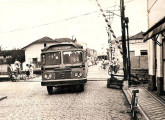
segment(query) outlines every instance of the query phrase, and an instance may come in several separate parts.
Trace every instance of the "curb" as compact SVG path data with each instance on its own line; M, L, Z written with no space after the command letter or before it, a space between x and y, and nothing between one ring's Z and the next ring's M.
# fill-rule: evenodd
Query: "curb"
M151 120L146 113L139 103L137 103L137 106L141 114L143 114L144 118L147 120ZM127 90L128 93L131 97L131 91L129 90ZM131 103L130 102L130 104L131 104Z
M8 97L6 96L0 96L0 101Z

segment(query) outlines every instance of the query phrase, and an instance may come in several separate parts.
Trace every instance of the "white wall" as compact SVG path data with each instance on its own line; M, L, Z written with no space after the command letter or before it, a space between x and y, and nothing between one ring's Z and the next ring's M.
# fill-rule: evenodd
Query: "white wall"
M148 15L149 13L148 18L149 16L148 21L148 23L149 27L148 25L149 29L151 27L156 23L162 18L165 16L164 12L165 10L165 0L148 0Z
M26 64L31 64L32 60L32 58L37 58L40 63L41 59L41 49L45 48L44 47L44 43L39 43L37 44L33 44L26 48L25 51L25 62L23 64L23 71L25 68ZM47 46L53 45L55 43L47 43Z
M36 58L37 56L39 62L40 60L41 49L45 48L44 47L44 45L42 44L34 44L25 49L25 59L26 63L31 63L32 62L32 58Z
M135 51L135 56L141 56L141 55L140 51L143 50L147 50L148 52L148 43L147 42L143 43L145 42L141 43L130 44L130 51Z

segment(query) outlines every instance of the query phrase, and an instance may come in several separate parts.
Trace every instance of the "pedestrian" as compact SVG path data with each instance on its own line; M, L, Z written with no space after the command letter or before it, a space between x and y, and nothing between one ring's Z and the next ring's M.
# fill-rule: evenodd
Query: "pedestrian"
M117 71L119 71L120 67L120 63L118 58L117 60Z
M104 61L106 60L102 59L102 69L106 68L105 67Z
M117 63L115 59L114 61L114 70L115 74L116 74L118 70L117 69Z
M26 74L26 76L29 80L30 71L29 70L29 66L30 65L26 64L25 72Z
M29 67L30 74L30 78L33 78L33 66L31 64Z
M16 58L14 63L15 67L15 76L17 80L20 73L20 64L21 64Z
M14 64L16 65L16 63L19 67L21 63L16 59L15 60Z
M16 80L17 80L20 73L20 68L19 64L16 64L15 67L15 74Z
M10 63L9 64L8 69L8 73L10 81L13 81L13 79L12 75L13 69Z
M23 71L21 67L19 70L19 77L20 75L19 79L22 80L23 80Z

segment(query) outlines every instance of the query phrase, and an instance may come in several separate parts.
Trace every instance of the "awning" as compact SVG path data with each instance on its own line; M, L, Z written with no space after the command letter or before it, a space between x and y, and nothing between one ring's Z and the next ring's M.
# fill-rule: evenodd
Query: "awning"
M143 34L144 38L144 42L148 41L147 40L152 38L159 34L164 32L165 30L165 17L162 17L164 18L159 21L159 22L154 25L147 31Z

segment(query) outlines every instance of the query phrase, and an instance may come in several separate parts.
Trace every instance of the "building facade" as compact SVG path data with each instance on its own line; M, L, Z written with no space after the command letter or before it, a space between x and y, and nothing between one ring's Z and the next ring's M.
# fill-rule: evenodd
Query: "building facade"
M143 41L143 32L140 32L134 35L129 38L129 49L130 55L131 65L131 69L148 69L148 46L147 41L145 44ZM119 41L122 46L122 41L121 39L123 38L119 37L112 41L113 50L112 48L112 57L116 58L117 59L122 62L123 60L122 56L120 55L120 51L115 44L115 40ZM126 45L127 47L127 43L126 41ZM127 48L128 50L128 47Z
M149 54L149 65L148 63L149 69L149 85L148 89L152 91L156 91L158 95L161 95L165 93L165 17L164 10L165 12L164 0L148 0L147 3L148 25L148 29L144 34L144 40L145 42L148 41L149 48L148 46Z
M148 70L148 46L147 41L145 44L143 41L143 32L141 32L137 34L130 37L129 43L130 47L129 49L130 55L131 65L131 69L143 69L147 70L146 69Z
M53 44L57 42L52 39L48 37L44 37L42 38L37 40L31 43L23 48L22 48L25 52L25 62L23 64L23 69L27 68L26 67L26 64L33 64L34 66L34 68L39 68L40 66L41 60L41 56L40 58L41 54L41 49L43 49L45 47Z

